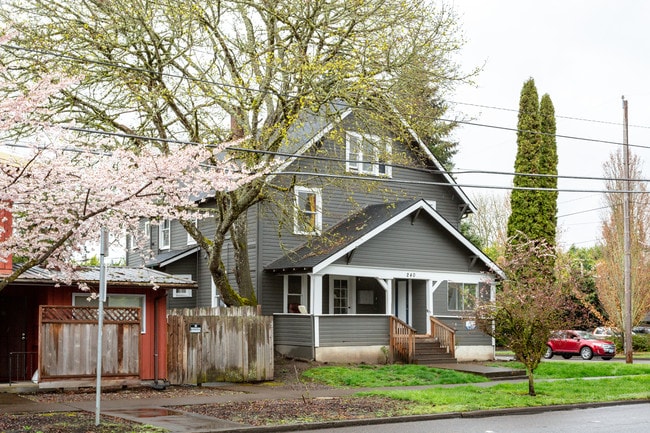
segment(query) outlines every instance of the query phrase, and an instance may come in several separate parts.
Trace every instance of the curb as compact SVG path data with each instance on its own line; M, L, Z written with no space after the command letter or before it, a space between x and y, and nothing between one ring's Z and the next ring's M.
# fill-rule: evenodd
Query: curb
M467 412L452 412L436 414L404 416L385 418L372 418L299 424L264 426L256 426L236 428L229 428L228 431L233 433L244 432L248 433L277 432L286 432L337 428L359 426L426 421L449 419L476 418L485 418L497 416L535 414L553 411L559 411L625 405L644 404L650 403L650 399L586 403L582 403L552 406L525 407L489 410L479 410ZM219 433L225 430L214 430L206 433Z

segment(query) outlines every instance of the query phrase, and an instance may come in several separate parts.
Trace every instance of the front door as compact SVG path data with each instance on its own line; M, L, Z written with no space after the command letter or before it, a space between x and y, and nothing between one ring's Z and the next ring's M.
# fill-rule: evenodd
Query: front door
M334 277L330 279L330 312L333 314L355 314L354 303L354 289L351 283L351 279L346 277Z
M27 352L28 347L27 342L28 335L27 320L29 313L27 310L27 297L11 296L13 297L5 297L0 300L0 381L6 381L27 380L31 378L36 365L33 365L32 354Z
M406 323L410 325L412 324L412 313L411 309L412 301L412 288L409 280L396 280L395 295L395 316Z

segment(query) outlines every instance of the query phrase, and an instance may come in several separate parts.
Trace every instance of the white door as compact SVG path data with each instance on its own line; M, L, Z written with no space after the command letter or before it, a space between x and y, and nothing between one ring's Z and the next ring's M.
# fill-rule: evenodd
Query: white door
M330 279L330 312L333 314L354 314L354 306L353 287L351 287L351 283L349 278L338 278L334 277Z
M411 306L412 293L411 290L411 285L409 280L396 280L395 295L395 316L410 325L412 321Z

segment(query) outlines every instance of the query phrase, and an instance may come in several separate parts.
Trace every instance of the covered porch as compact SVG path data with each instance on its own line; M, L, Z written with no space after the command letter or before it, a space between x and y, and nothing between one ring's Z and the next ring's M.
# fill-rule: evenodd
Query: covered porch
M432 332L425 335L417 335L414 329L393 315L354 314L350 315L326 315L292 314L274 314L274 343L276 351L286 356L328 362L366 363L377 364L393 362L432 364L438 362L443 363L456 362L455 353L455 331L433 317L429 318Z

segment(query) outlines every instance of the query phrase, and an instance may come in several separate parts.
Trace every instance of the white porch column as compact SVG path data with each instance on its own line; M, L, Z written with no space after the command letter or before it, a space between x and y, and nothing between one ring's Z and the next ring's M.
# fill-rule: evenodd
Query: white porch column
M316 274L310 274L310 305L310 313L314 315L319 315L323 314L322 302L323 298L322 289L323 291L322 284L323 276Z
M322 292L323 289L322 284L323 276L316 274L310 274L310 278L311 282L310 286L311 290L310 297L310 312L313 316L314 336L314 347L320 347L320 326L319 319L322 314L323 309L322 306L322 301L323 297Z
M432 317L433 313L433 295L434 293L442 283L445 280L432 281L434 280L427 280L427 287L431 287L431 289L426 291L426 301L427 315ZM431 322L427 316L426 324L427 334L431 334Z

